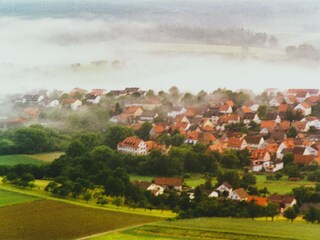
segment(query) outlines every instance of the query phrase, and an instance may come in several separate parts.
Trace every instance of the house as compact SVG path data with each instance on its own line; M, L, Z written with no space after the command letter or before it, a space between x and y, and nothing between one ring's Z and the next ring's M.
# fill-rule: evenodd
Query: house
M231 106L227 105L223 105L219 107L219 112L222 114L231 114L233 111Z
M182 191L183 178L155 178L153 182L154 182L154 184L161 186L165 189L173 189L177 191Z
M246 125L250 124L251 121L253 121L258 124L262 123L261 122L260 118L259 118L258 114L251 112L253 113L248 113L244 114L243 119L244 124L248 124Z
M318 130L320 130L320 121L317 117L313 116L309 116L304 118L300 121L303 122L307 122L310 127L313 127L317 129Z
M153 112L143 112L140 116L140 121L145 122L153 122L155 118L156 119L159 115L160 114Z
M161 135L165 133L166 129L164 124L155 124L157 125L153 126L149 133L149 134L152 139L156 139L157 138Z
M143 109L141 107L137 106L132 106L127 108L122 112L124 113L131 117L135 117L133 118L141 116L143 112Z
M162 104L160 100L156 98L151 98L153 99L147 99L141 102L141 105L144 110L152 111L153 110L157 108L161 107Z
M308 132L310 130L310 126L309 126L308 122L297 121L293 123L292 126L296 128L297 131L302 132Z
M239 116L236 114L230 114L228 115L224 115L219 118L218 123L221 124L228 124L239 123L240 121L240 116Z
M262 136L258 135L254 136L246 136L245 139L249 147L254 148L261 148L264 143L264 138Z
M124 92L125 92L129 95L131 95L140 91L141 89L137 87L128 87L126 88L125 88Z
M22 118L23 117L27 119L37 119L39 117L40 113L41 112L39 108L31 107L27 107L29 108L25 108L22 114Z
M163 194L164 192L164 188L161 186L157 185L154 183L149 182L145 181L140 181L140 180L138 181L134 181L133 184L134 185L138 187L138 188L142 190L149 191L155 196L158 196Z
M253 201L256 205L261 206L263 207L268 205L268 199L264 197L253 196L249 196L246 201L248 202L252 202Z
M312 109L310 105L305 102L303 102L299 104L295 107L294 108L293 110L299 112L300 112L305 116L307 116L311 114L312 113Z
M101 96L90 93L88 93L85 98L86 98L86 102L89 103L96 104L100 103L100 102L102 98Z
M245 139L241 139L233 137L228 140L227 147L228 148L236 150L244 150L248 145Z
M110 122L117 124L126 124L128 123L130 118L127 114L123 113L121 113L121 114L113 116L110 120Z
M235 190L230 194L229 198L232 200L245 201L248 199L249 195L244 188L239 188Z
M60 101L57 99L53 99L55 100L48 100L46 104L46 107L55 108L59 108L60 106Z
M117 144L117 149L119 152L131 154L136 155L146 155L148 152L147 146L145 142L142 140L136 137L132 136L133 137L128 137L121 142Z
M79 88L73 88L70 92L70 94L69 92L70 97L74 97L77 98L81 96L85 96L88 92L87 90Z
M297 205L297 202L294 196L290 195L285 195L273 194L269 196L267 200L269 204L270 203L278 204L281 211L282 213L286 208L293 207L296 203Z
M208 145L207 152L212 152L216 151L220 153L224 152L227 148L227 142L221 141L216 141L215 143L209 146Z
M284 141L279 145L276 155L278 159L282 159L284 155L283 152L284 149L293 149L295 147L295 143L294 143L293 139L288 139Z
M188 110L184 107L173 107L171 111L167 113L167 116L171 118L175 118L179 115L182 115L186 113L187 111Z
M233 187L227 182L223 182L220 186L216 188L216 191L220 193L221 196L224 192L227 192L228 193L227 197L228 196L232 193L233 189Z
M320 101L320 96L312 96L308 98L305 100L306 103L312 106L313 106L317 105Z
M127 96L127 92L123 90L112 90L106 95L111 96L112 96L116 98L117 99L121 97Z
M76 110L82 105L82 101L74 98L70 98L66 99L63 101L64 105L72 109L72 110Z
M276 97L274 98L269 101L269 105L272 107L279 107L280 105L283 101L284 100L283 97Z
M44 98L45 100L45 96L37 94L29 94L25 95L20 99L15 102L31 105L36 105L40 103Z
M268 161L263 164L263 168L264 168L266 172L275 172L283 169L284 165L283 161L279 160L270 160L272 161Z
M251 161L252 171L254 172L258 172L264 169L269 166L268 162L271 160L271 156L267 149L256 149L252 151L251 156Z
M278 108L278 113L280 114L284 114L288 111L289 105L286 103L281 103Z
M308 155L296 154L295 153L293 162L297 164L306 165L313 165L318 164L315 161L315 156L313 155Z

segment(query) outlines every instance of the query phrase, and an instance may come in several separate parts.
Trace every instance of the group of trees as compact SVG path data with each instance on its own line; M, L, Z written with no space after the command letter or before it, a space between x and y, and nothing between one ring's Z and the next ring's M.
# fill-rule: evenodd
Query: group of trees
M65 135L59 133L59 131L51 128L47 128L40 125L32 125L29 127L24 127L16 129L8 130L0 134L0 154L31 154L36 153L58 151L65 150L69 143L69 137Z

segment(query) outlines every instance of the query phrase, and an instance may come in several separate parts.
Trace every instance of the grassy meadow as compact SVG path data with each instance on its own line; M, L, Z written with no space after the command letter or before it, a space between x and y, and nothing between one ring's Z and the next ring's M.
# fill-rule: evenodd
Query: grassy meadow
M273 193L284 194L292 192L292 189L295 188L302 186L314 186L315 184L314 182L306 181L308 180L293 181L289 181L287 177L283 177L282 179L278 180L267 180L265 175L256 175L257 180L257 184L256 184L259 190L260 189L266 187L270 193Z
M4 156L0 156L0 165L13 166L19 164L30 164L39 165L43 164L43 161L30 157L32 156L24 155L2 155Z
M37 201L0 208L0 219L1 223L0 232L1 239L71 239L88 236L94 234L137 225L142 224L159 221L159 218L140 215L109 211L104 211L96 209L83 207L57 201L47 200Z
M36 165L47 164L52 162L63 154L65 154L61 152L54 152L50 153L39 154L29 155L4 155L0 156L0 165L13 166L19 164L32 164Z
M116 233L107 234L99 237L91 238L97 240L102 240L133 239L131 240L140 239L144 240L159 239L164 239L168 240L179 239L193 240L200 239L244 239L262 240L279 239L289 239L314 240L319 239L320 233L320 226L315 224L307 224L301 221L297 221L292 224L283 220L271 222L272 221L267 221L244 219L220 218L198 218L200 219L184 220L154 223L126 230Z

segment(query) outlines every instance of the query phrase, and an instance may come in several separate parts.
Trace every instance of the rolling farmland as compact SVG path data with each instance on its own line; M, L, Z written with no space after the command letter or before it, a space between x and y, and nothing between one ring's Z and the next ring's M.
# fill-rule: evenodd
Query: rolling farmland
M139 239L146 240L151 239L164 239L168 240L179 239L186 239L190 240L203 239L251 239L255 240L286 239L294 239L309 240L318 239L320 233L320 229L319 225L306 224L306 223L297 221L292 224L288 222L284 221L267 222L263 220L238 219L226 218L200 218L198 219L173 221L171 222L163 222L152 224L123 231L119 233L114 233L95 238L95 240L115 240L119 239L124 240L128 239L132 240Z
M140 215L94 209L74 205L57 201L47 200L41 200L27 203L9 206L0 209L0 221L2 222L0 230L0 235L2 239L72 239L86 236L98 233L146 223L159 221L159 218L144 216Z

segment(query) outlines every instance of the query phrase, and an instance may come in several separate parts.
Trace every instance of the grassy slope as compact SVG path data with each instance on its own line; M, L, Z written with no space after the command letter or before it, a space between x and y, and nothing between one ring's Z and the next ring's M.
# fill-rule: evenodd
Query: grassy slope
M9 191L0 189L0 207L16 204L38 200L39 198L37 197L23 194Z
M1 239L72 239L89 235L101 232L108 231L125 227L152 222L159 221L159 218L150 217L150 216L137 215L110 211L103 211L96 209L83 207L57 201L47 200L33 202L0 208L0 219L1 223L0 232Z
M32 164L39 165L43 164L50 163L65 153L59 152L53 152L51 153L38 154L30 155L4 155L0 156L0 165L4 165L11 166L19 164Z
M257 175L257 187L260 189L266 187L269 191L271 193L276 193L283 194L290 193L294 187L295 188L301 186L314 186L314 183L306 180L296 181L290 181L286 178L288 177L282 177L284 178L280 180L276 180L268 181L264 175Z
M135 228L118 233L102 236L94 239L106 240L117 239L157 239L161 237L165 239L248 239L255 239L259 240L264 239L297 239L310 240L317 239L320 235L320 229L319 225L312 225L297 221L292 224L287 222L280 221L270 222L245 219L217 218L198 218L200 219L184 220L169 222L162 222Z
M171 211L166 210L162 212L159 210L146 211L145 209L138 208L134 209L130 209L126 206L120 207L115 206L111 204L107 204L102 207L97 205L95 198L87 203L86 201L79 199L71 199L57 198L48 193L43 190L46 185L50 182L46 180L35 180L35 189L25 189L17 188L11 185L2 183L2 179L0 177L0 189L24 194L37 197L68 203L74 204L75 205L98 209L100 210L104 210L118 212L128 213L136 215L140 215L157 217L162 218L171 218L177 215Z
M34 159L35 159L39 160L43 162L50 163L54 161L54 160L58 158L65 153L63 152L50 152L52 153L47 153L39 154L27 155L30 157Z
M4 156L0 156L0 165L15 166L13 165L22 164L32 164L39 165L43 164L43 161L36 159L32 158L31 156L23 155L2 155Z

